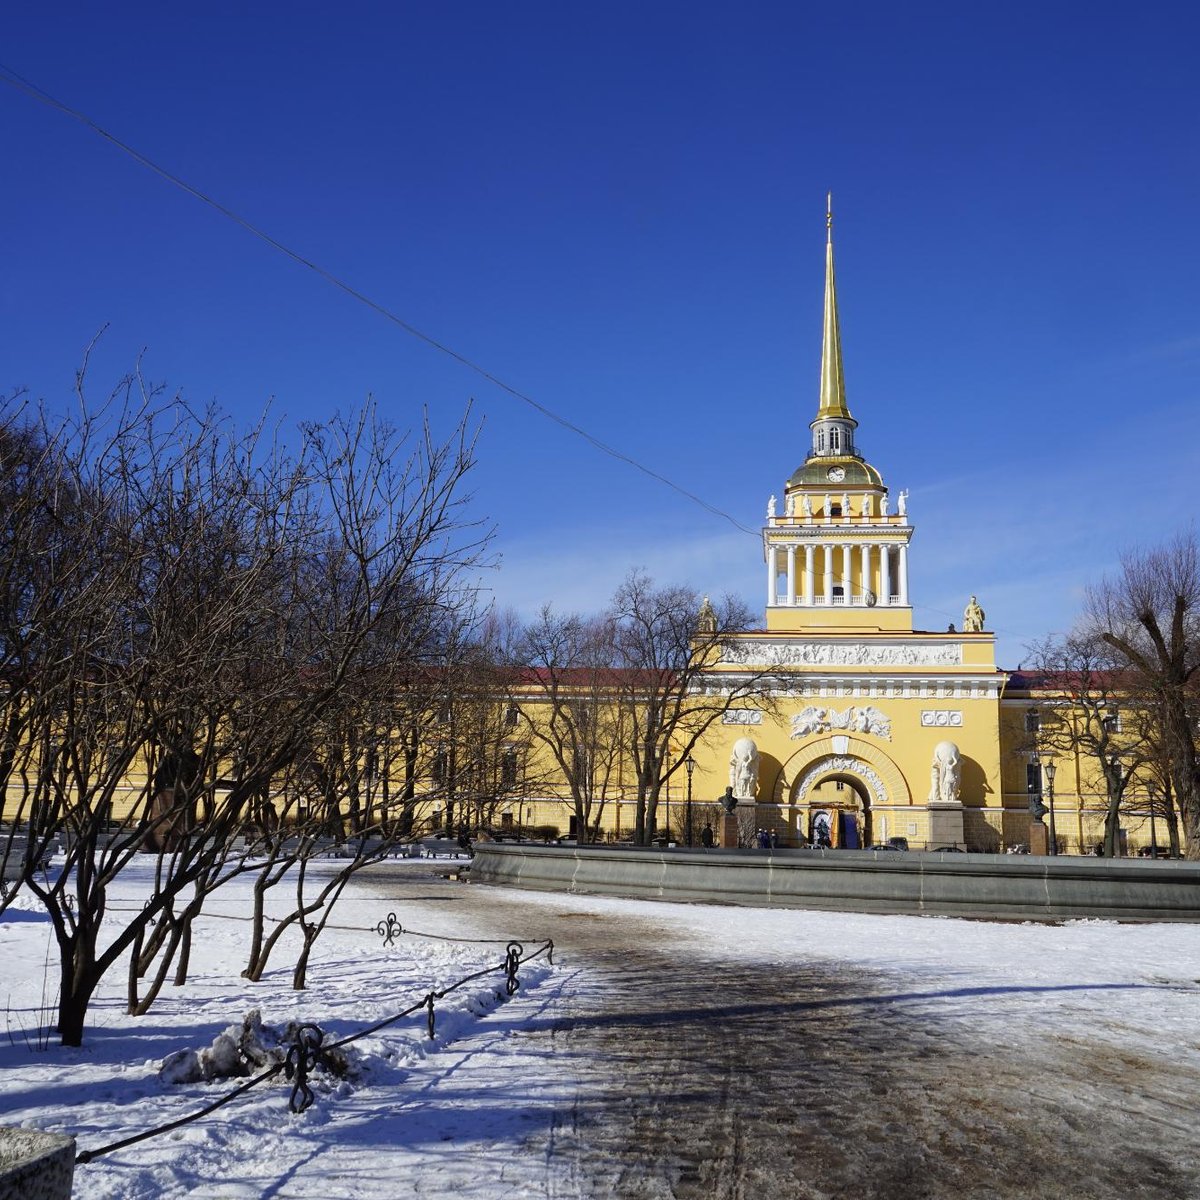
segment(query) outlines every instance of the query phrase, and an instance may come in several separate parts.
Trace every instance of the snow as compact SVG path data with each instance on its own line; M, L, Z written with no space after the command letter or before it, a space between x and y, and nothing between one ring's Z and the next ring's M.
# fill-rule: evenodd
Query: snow
M600 1184L586 1142L601 1135L601 1105L590 1123L577 1113L601 1093L621 1095L627 1065L619 1043L588 1015L613 1011L615 979L644 1007L648 987L664 1008L654 1019L692 1039L691 1015L670 989L655 987L656 971L688 984L688 1004L720 1003L722 981L772 979L781 996L804 994L781 1018L795 1024L828 1007L843 1013L868 1001L881 1030L937 1029L946 1046L968 1033L978 1054L1008 1055L1035 1027L1041 1040L1028 1061L1076 1060L1138 1046L1152 1074L1168 1075L1171 1103L1190 1111L1200 1099L1200 925L1079 921L1055 925L970 922L954 919L743 909L524 892L452 882L445 864L396 860L355 878L314 950L306 991L292 992L287 944L258 984L241 979L249 938L249 886L233 885L216 895L197 923L191 976L183 988L167 988L147 1016L124 1014L124 970L114 970L100 987L81 1049L43 1043L56 988L53 937L33 898L22 894L0 920L0 989L8 1035L0 1040L0 1123L67 1132L87 1151L199 1110L243 1080L169 1084L158 1073L168 1055L207 1047L256 1008L267 1026L315 1022L329 1041L352 1034L503 958L506 938L519 938L530 953L545 936L556 939L554 964L542 957L521 967L519 992L508 998L502 971L471 983L437 1002L436 1037L428 1040L423 1010L354 1042L360 1069L346 1079L311 1078L316 1102L300 1115L288 1111L289 1084L278 1076L199 1121L76 1167L76 1197L213 1197L472 1197L624 1194L619 1183ZM149 870L137 865L111 894L114 909L135 910L150 883ZM394 910L405 929L445 937L502 939L493 942L447 941L405 933L387 947L373 927ZM709 1025L753 1018L755 1005L729 1003ZM1159 1131L1164 1154L1177 1154L1173 1134ZM1087 1104L1111 1102L1101 1090Z

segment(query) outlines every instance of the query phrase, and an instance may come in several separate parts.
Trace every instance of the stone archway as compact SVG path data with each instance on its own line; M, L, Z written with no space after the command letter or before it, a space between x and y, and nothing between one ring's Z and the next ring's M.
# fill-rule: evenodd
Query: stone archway
M872 804L872 787L851 766L836 760L830 760L815 767L807 774L802 795L798 786L792 797L797 829L808 842L818 844L818 833L828 834L830 846L857 848L871 845L874 841L874 810ZM837 790L831 793L827 788L834 783Z
M854 814L858 823L857 834L862 845L868 846L886 835L884 831L891 823L886 817L912 805L912 797L902 773L890 757L866 739L842 734L817 736L802 743L784 766L781 776L781 796L795 813L797 830L810 829L813 811L829 808L843 814ZM845 794L834 801L814 796L816 789L830 780L845 784Z

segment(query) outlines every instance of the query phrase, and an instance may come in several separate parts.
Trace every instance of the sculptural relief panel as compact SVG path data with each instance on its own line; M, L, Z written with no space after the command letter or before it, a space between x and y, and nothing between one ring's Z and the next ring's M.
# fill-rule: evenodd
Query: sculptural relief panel
M956 643L900 643L885 645L849 642L802 641L790 639L773 641L761 640L729 643L723 650L722 665L805 666L922 667L959 665L962 660L962 646Z

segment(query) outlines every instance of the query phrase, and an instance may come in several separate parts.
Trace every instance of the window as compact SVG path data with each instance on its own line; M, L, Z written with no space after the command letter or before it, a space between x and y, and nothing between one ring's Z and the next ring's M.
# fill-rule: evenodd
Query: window
M520 715L520 711L518 707L515 703L509 703L505 713L505 723L508 728L516 728L519 722Z
M842 508L840 503L831 503L829 510L830 516L839 517L842 515Z
M1122 732L1121 716L1119 710L1113 709L1106 714L1102 719L1103 727L1106 732L1111 733L1118 733Z
M514 817L512 811L506 811L501 813L501 825L502 829L510 829L514 827Z
M501 787L505 789L515 788L517 783L517 759L516 750L508 749L503 752L501 763Z
M830 441L831 449L835 451L835 452L840 450L840 430L835 428L830 431Z
M1040 731L1041 727L1041 722L1040 713L1035 708L1030 708L1025 715L1025 732L1030 733L1036 733Z
M447 779L449 771L448 754L443 750L439 750L435 755L432 764L432 779L435 784L444 784Z
M1040 797L1042 793L1042 768L1040 762L1035 761L1027 763L1027 792L1031 795L1036 795Z

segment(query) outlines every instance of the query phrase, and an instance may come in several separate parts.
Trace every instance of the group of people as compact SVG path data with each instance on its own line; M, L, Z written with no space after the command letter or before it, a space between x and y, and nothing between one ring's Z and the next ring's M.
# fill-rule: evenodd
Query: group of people
M758 849L772 849L777 848L778 843L775 829L766 829L758 828L756 835L756 844Z

